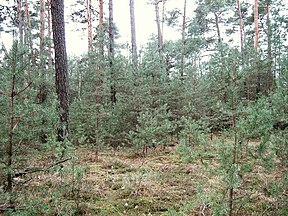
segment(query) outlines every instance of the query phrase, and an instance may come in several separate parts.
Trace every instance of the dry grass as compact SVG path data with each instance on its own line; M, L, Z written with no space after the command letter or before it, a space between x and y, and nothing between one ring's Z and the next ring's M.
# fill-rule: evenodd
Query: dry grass
M64 172L57 169L52 172L39 172L29 176L33 178L23 185L15 187L15 192L22 194L16 200L23 215L103 215L212 215L216 208L221 209L228 201L227 191L228 187L223 179L223 173L219 172L220 164L219 154L223 152L223 146L218 147L210 146L212 150L209 157L199 157L188 163L184 163L173 147L164 151L151 149L147 157L139 157L127 149L116 151L111 149L102 152L96 157L94 153L87 149L81 147L75 151L75 158L74 165ZM281 182L282 168L269 172L255 159L252 163L244 158L242 162L250 164L252 168L241 176L241 183L235 190L235 202L237 206L234 211L234 215L250 215L263 213L268 215L273 212L282 198L284 203L288 193L284 191L281 199L270 194L268 190L273 182ZM38 158L34 163L43 165L48 164L51 159ZM24 214L22 211L30 213Z

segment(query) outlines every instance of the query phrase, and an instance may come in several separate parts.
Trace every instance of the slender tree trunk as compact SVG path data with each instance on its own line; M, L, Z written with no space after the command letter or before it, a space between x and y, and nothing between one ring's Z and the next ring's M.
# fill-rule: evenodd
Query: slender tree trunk
M114 33L113 8L113 0L109 0L109 52L108 54L109 58L109 62L111 74L111 81L112 83L110 89L111 87L111 100L112 104L115 104L116 102L116 91L115 84L113 67L114 55Z
M271 68L273 60L272 59L272 50L271 33L271 27L270 10L270 0L266 0L266 6L267 22L267 37L268 53L268 59L270 64L269 67L270 72L271 72Z
M258 0L254 0L254 19L255 31L254 44L254 48L256 52L258 48L258 39L259 35L258 37L259 32L258 27Z
M49 41L48 48L48 65L49 69L52 68L52 41L51 43L52 38L51 23L51 0L48 0L47 3L47 15L48 31L48 37Z
M31 62L35 62L35 58L33 53L33 49L31 33L30 17L29 12L29 7L28 0L25 0L24 5L24 26L23 24L24 30L24 44L29 47L30 54L29 57L29 62L25 68L24 70L24 74L26 79L26 86L28 85L28 81L30 76L31 66ZM26 96L27 98L29 97L27 96Z
M258 39L259 35L258 22L258 0L254 0L254 19L255 31L254 46L256 61L256 98L259 94L261 89L260 88L260 76L258 60Z
M243 53L244 49L243 33L243 22L242 13L240 0L237 0L238 14L239 21L240 35L240 43L241 53Z
M158 37L158 47L159 53L162 53L163 45L163 39L161 31L161 25L160 21L159 8L159 2L160 2L159 0L155 0L155 8L156 18Z
M15 93L16 95L15 88L15 84L16 78L14 74L12 78L12 83L10 95L10 105L9 109L10 113L10 125L9 138L9 142L7 146L7 157L8 155L7 162L8 171L7 174L7 192L11 193L12 192L13 182L12 165L13 153L14 138L13 134L14 128L14 117L15 119L14 112L14 107ZM10 199L10 205L11 203L12 199L11 201ZM15 63L16 65L16 62Z
M108 52L109 56L110 64L111 66L113 62L112 63L112 59L114 56L114 26L113 9L113 0L109 0L109 54Z
M220 44L222 41L220 29L219 22L219 17L217 13L216 12L214 13L215 19L216 29L217 29L218 43Z
M130 0L130 16L131 32L131 37L132 53L132 57L133 67L135 71L137 68L138 63L137 60L137 52L136 35L135 19L134 10L134 0Z
M87 6L87 14L88 26L87 30L88 28L88 51L89 53L92 52L93 47L92 46L93 39L92 30L92 15L91 4L91 0L87 0L86 2Z
M99 0L99 34L100 36L99 41L100 47L99 45L100 52L100 54L103 58L104 54L104 47L103 43L104 45L103 36L103 0Z
M64 0L52 0L51 3L52 25L53 35L54 48L55 52L55 62L56 92L58 97L59 105L60 117L60 121L62 125L58 128L58 141L63 141L67 138L69 138L69 96L68 91L69 87L68 78L68 74L67 57L65 35L64 8Z
M28 0L25 0L24 17L25 26L24 31L25 29L25 38L24 40L25 44L29 46L30 50L30 51L33 55L32 51L33 53L33 48L31 34L31 27L29 11L29 5Z
M40 0L40 68L43 69L45 65L45 58L44 54L45 44L45 2L44 0Z
M267 55L268 65L267 69L266 80L265 92L267 95L269 91L272 87L273 89L274 79L275 77L273 76L272 67L273 62L272 55L272 50L271 33L271 27L270 10L270 0L266 0L266 14L267 18L266 22L267 28Z
M165 15L165 8L166 0L162 0L162 20L161 18L162 22L161 30L162 32L162 44L164 40L164 29Z
M181 58L181 70L180 75L182 79L184 76L184 55L186 40L186 6L187 2L188 1L184 0L183 16L182 27L182 41Z
M18 20L18 24L19 38L19 42L22 47L23 44L23 23L22 8L22 2L21 0L17 0L17 8Z
M232 90L231 95L231 100L232 122L232 126L234 138L233 154L232 157L233 157L231 165L236 167L237 170L238 168L238 147L237 120L237 76L236 61L234 64L234 67L231 68L233 74L230 82L230 86ZM231 185L229 191L229 216L233 216L234 208L234 194L235 194L233 185ZM235 173L231 172L233 173L230 173L230 180L232 180Z
M217 32L218 42L218 46L220 53L221 59L220 57L222 66L222 68L225 64L224 59L224 55L222 47L222 40L220 28L220 24L219 15L215 12L214 11L215 23ZM223 78L223 73L221 69L220 75L221 73L221 78ZM225 101L225 98L224 99Z

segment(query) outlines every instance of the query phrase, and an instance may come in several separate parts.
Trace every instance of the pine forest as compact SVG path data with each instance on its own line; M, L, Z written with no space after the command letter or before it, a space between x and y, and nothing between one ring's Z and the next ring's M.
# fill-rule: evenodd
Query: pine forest
M196 216L222 215L235 216L284 216L288 214L288 0L113 0L0 0L0 212L1 216L65 215Z

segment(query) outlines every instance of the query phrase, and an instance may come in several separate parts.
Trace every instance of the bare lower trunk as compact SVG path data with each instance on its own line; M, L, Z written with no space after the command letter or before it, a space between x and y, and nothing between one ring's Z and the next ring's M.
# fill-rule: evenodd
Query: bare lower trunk
M10 108L9 106L10 114L10 125L9 138L9 142L7 146L7 169L8 167L7 176L7 192L12 192L13 181L12 176L13 176L12 171L12 167L13 151L13 147L14 143L13 138L14 138L13 134L14 126L14 101L16 92L15 91L15 84L16 78L14 74L12 78L12 83L10 95Z
M59 105L60 117L60 121L61 125L58 129L58 138L57 136L58 141L63 141L67 138L69 138L69 103L68 84L69 86L68 79L68 72L67 57L65 35L64 8L64 0L52 0L51 5L52 22L53 38L55 54L55 72L56 92L58 97Z
M233 156L232 166L234 166L238 167L238 158L237 160L238 146L237 127L236 123L237 113L236 107L237 103L236 93L235 92L237 88L236 83L236 78L234 78L231 83L233 91L232 94L231 104L232 114L232 127L234 135L234 144L233 153L232 158ZM233 209L234 201L234 187L231 185L229 191L229 216L231 216L233 215L234 207ZM237 77L236 74L233 74L233 77ZM230 175L235 175L235 173L231 173ZM233 177L234 176L230 176L232 180ZM231 184L231 182L229 183Z

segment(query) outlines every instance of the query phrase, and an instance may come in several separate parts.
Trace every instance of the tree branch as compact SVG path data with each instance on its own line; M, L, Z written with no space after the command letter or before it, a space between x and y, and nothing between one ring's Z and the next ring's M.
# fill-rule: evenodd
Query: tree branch
M18 92L17 92L13 95L16 96L20 94L30 87L32 84L32 82L29 82L26 87Z
M24 170L17 173L15 173L13 177L16 178L14 177L18 177L28 174L30 174L38 172L43 172L47 171L52 168L66 162L66 161L71 160L71 158L68 158L61 160L53 164L52 164L45 168L37 167L28 168Z

